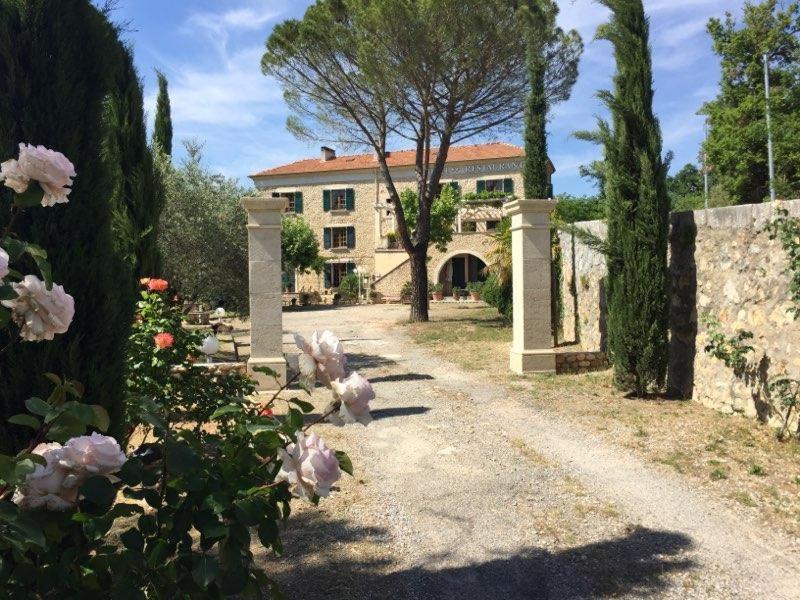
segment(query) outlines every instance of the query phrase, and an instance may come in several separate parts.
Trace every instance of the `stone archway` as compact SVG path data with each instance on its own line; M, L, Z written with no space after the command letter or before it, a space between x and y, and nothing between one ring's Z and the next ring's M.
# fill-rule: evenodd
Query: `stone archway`
M449 253L443 257L435 271L431 280L436 283L442 284L444 293L449 295L454 287L465 288L470 283L486 280L483 271L487 264L486 260L480 253L470 250L458 250Z

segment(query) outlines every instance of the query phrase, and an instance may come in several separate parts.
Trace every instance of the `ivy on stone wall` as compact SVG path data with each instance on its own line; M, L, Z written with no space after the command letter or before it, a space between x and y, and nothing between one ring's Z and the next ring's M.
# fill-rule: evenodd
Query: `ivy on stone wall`
M790 310L795 320L800 319L800 219L789 216L788 209L778 205L777 210L778 215L773 221L766 225L765 230L769 233L772 240L778 239L787 255L789 263L786 271L791 275L790 284L790 292L792 301L794 305Z

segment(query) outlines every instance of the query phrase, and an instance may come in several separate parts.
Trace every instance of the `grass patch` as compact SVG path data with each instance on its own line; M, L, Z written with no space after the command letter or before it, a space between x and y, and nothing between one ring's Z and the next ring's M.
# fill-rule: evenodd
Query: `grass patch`
M734 500L744 506L752 508L757 506L757 504L749 494L745 492L736 492L730 497Z
M767 474L764 468L758 464L754 464L749 467L748 474L756 476L763 477Z
M715 481L724 480L728 478L727 472L722 468L717 467L711 471L710 475L710 479Z

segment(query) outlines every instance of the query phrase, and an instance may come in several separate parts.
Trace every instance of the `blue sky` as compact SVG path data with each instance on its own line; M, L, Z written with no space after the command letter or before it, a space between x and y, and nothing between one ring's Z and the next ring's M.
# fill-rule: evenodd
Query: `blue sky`
M261 74L259 64L264 42L275 24L287 18L300 17L312 0L120 0L114 19L131 22L127 38L134 44L136 61L145 82L146 107L152 120L156 94L154 68L164 71L170 82L176 146L189 137L205 142L204 155L206 164L212 169L247 182L246 175L268 167L317 154L319 144L298 143L285 129L287 113L278 84ZM645 0L645 7L651 19L651 36L655 73L656 111L661 121L665 149L675 152L674 170L687 162L696 162L703 131L703 119L696 114L703 102L715 96L720 71L704 26L710 16L722 16L726 10L740 14L743 0ZM591 0L561 0L560 25L578 29L587 45L571 100L556 107L549 129L550 156L558 169L553 181L557 193L593 193L592 185L579 177L577 167L599 157L598 148L570 137L574 130L593 128L596 115L605 113L595 96L596 90L610 86L613 64L609 43L593 40L596 27L606 19L606 10ZM507 136L503 141L520 142L519 136ZM182 147L175 152L177 161L182 158Z

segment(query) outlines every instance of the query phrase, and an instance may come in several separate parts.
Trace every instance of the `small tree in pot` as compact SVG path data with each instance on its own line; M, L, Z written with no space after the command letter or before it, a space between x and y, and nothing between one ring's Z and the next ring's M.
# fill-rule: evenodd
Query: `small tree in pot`
M481 298L481 294L482 282L470 282L467 286L467 290L469 291L471 300L475 301L479 301Z
M443 284L438 283L431 286L432 292L432 296L433 300L438 301L443 301Z

